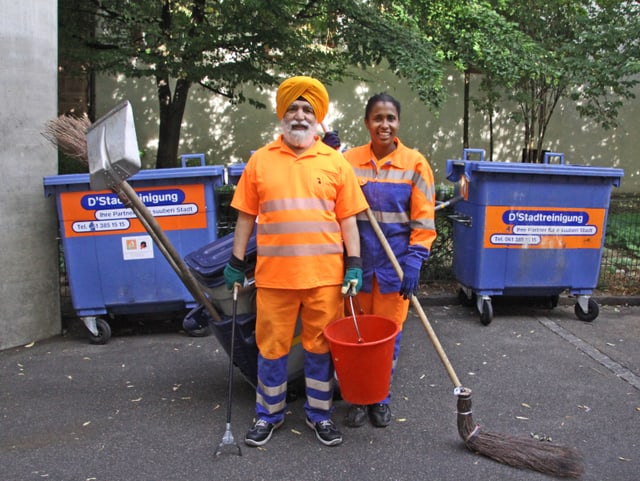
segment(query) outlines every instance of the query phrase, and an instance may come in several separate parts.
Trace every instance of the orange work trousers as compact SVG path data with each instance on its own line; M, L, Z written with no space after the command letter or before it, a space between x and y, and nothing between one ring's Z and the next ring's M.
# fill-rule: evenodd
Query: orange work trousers
M256 305L257 309L256 322L256 343L261 355L267 359L278 359L288 354L291 348L298 318L301 322L301 341L304 350L316 354L325 354L329 352L329 345L323 333L325 327L331 322L343 316L343 299L340 285L334 285L305 289L278 289L261 287L257 289Z

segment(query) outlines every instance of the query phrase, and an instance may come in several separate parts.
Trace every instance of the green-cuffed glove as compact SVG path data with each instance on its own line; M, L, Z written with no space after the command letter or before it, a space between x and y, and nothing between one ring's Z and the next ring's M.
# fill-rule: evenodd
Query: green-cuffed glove
M362 286L362 261L360 257L350 256L346 258L345 265L346 269L343 283L341 291L343 295L356 296Z
M245 277L245 272L247 268L246 262L232 255L230 260L225 267L223 273L224 278L227 289L232 290L235 283L243 285Z

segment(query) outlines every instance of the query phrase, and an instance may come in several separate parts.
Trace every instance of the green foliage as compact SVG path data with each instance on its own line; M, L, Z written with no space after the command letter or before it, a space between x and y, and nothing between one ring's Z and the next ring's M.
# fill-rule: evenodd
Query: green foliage
M618 110L632 95L640 74L640 3L636 1L604 0L468 0L279 0L67 0L59 2L60 58L87 71L124 74L129 77L153 77L157 84L160 113L158 167L176 165L182 117L190 87L198 85L235 103L248 102L257 107L265 107L259 99L245 96L246 87L273 88L284 76L305 74L315 76L328 83L353 75L351 66L366 68L385 61L397 75L406 79L419 98L436 111L445 99L444 66L449 63L461 71L482 73L482 97L475 99L476 108L490 116L505 105L518 106L504 116L524 130L523 148L541 151L548 124L560 99L573 100L579 113L598 122L605 128L615 127Z
M87 173L88 169L86 165L81 162L77 159L72 158L59 151L58 154L58 174L66 174Z
M374 2L346 1L289 0L276 2L261 0L226 1L198 0L68 0L60 3L60 53L65 60L81 65L83 69L132 77L154 77L157 85L160 113L158 167L169 167L176 163L180 126L188 91L192 85L199 85L233 102L249 102L257 107L265 107L258 99L246 98L244 91L248 85L266 88L276 86L284 76L305 74L315 76L328 83L349 76L349 65L368 66L386 59L397 74L406 77L423 101L437 107L443 99L441 59L417 29L403 28Z
M639 45L640 31L640 3L636 1L546 0L474 0L462 2L455 0L395 0L381 3L396 15L398 21L418 27L445 59L462 71L480 73L483 97L473 99L476 108L488 116L514 102L517 107L507 113L507 118L524 130L523 147L542 153L544 139L549 121L560 99L572 100L580 114L599 123L605 128L615 127L619 108L628 100L633 98L633 88L637 85L640 65Z
M640 215L636 212L626 212L624 213L618 213L610 214L607 224L607 246L614 248L623 248L640 256L640 235L638 229L638 224L640 219Z
M573 100L579 113L596 121L604 128L615 127L617 114L624 101L633 97L632 90L638 82L638 34L640 26L640 5L636 2L594 2L586 0L533 0L525 2L492 2L497 12L535 43L533 48L526 48L524 58L516 64L517 68L505 77L504 72L488 72L493 84L499 85L504 97L517 103L519 110L511 112L510 119L524 126L524 147L542 154L544 139L549 121L560 99Z

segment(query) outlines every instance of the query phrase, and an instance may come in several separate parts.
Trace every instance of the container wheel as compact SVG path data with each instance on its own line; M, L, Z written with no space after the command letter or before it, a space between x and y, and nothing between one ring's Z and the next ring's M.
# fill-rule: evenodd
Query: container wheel
M111 336L111 330L110 326L107 321L101 318L96 318L96 327L98 331L98 335L95 335L89 332L89 339L92 344L97 344L101 345L106 344L109 340Z
M548 305L549 309L553 309L557 307L559 302L559 295L553 295L548 298Z
M470 307L474 306L475 302L474 296L472 294L472 297L468 297L467 295L461 287L458 291L458 299L461 305L465 307Z
M578 303L575 304L574 309L575 315L581 320L586 322L590 322L594 320L598 317L599 313L599 306L596 301L589 297L588 302L588 312L584 312Z
M185 332L191 337L205 337L210 336L212 332L210 326L204 326L199 328L191 329L185 329Z
M480 320L483 325L487 326L492 322L493 316L492 302L486 299L482 301L482 311L480 314Z

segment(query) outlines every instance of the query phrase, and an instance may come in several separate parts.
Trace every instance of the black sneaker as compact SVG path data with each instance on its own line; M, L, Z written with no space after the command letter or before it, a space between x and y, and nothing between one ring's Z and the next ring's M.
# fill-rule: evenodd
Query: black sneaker
M341 432L337 430L332 420L325 420L314 423L308 418L306 418L306 424L315 431L317 439L326 446L335 446L341 444L343 440Z
M347 414L345 418L345 424L350 427L360 427L364 425L366 421L367 417L367 406L361 405L351 405L348 410Z
M385 427L389 425L391 421L391 412L388 404L378 403L376 404L368 405L369 416L371 421L374 426L379 427Z
M271 423L263 419L258 419L255 423L253 427L250 428L245 437L245 443L249 446L261 446L267 443L270 439L274 430L278 429L284 422L284 419L276 423Z

